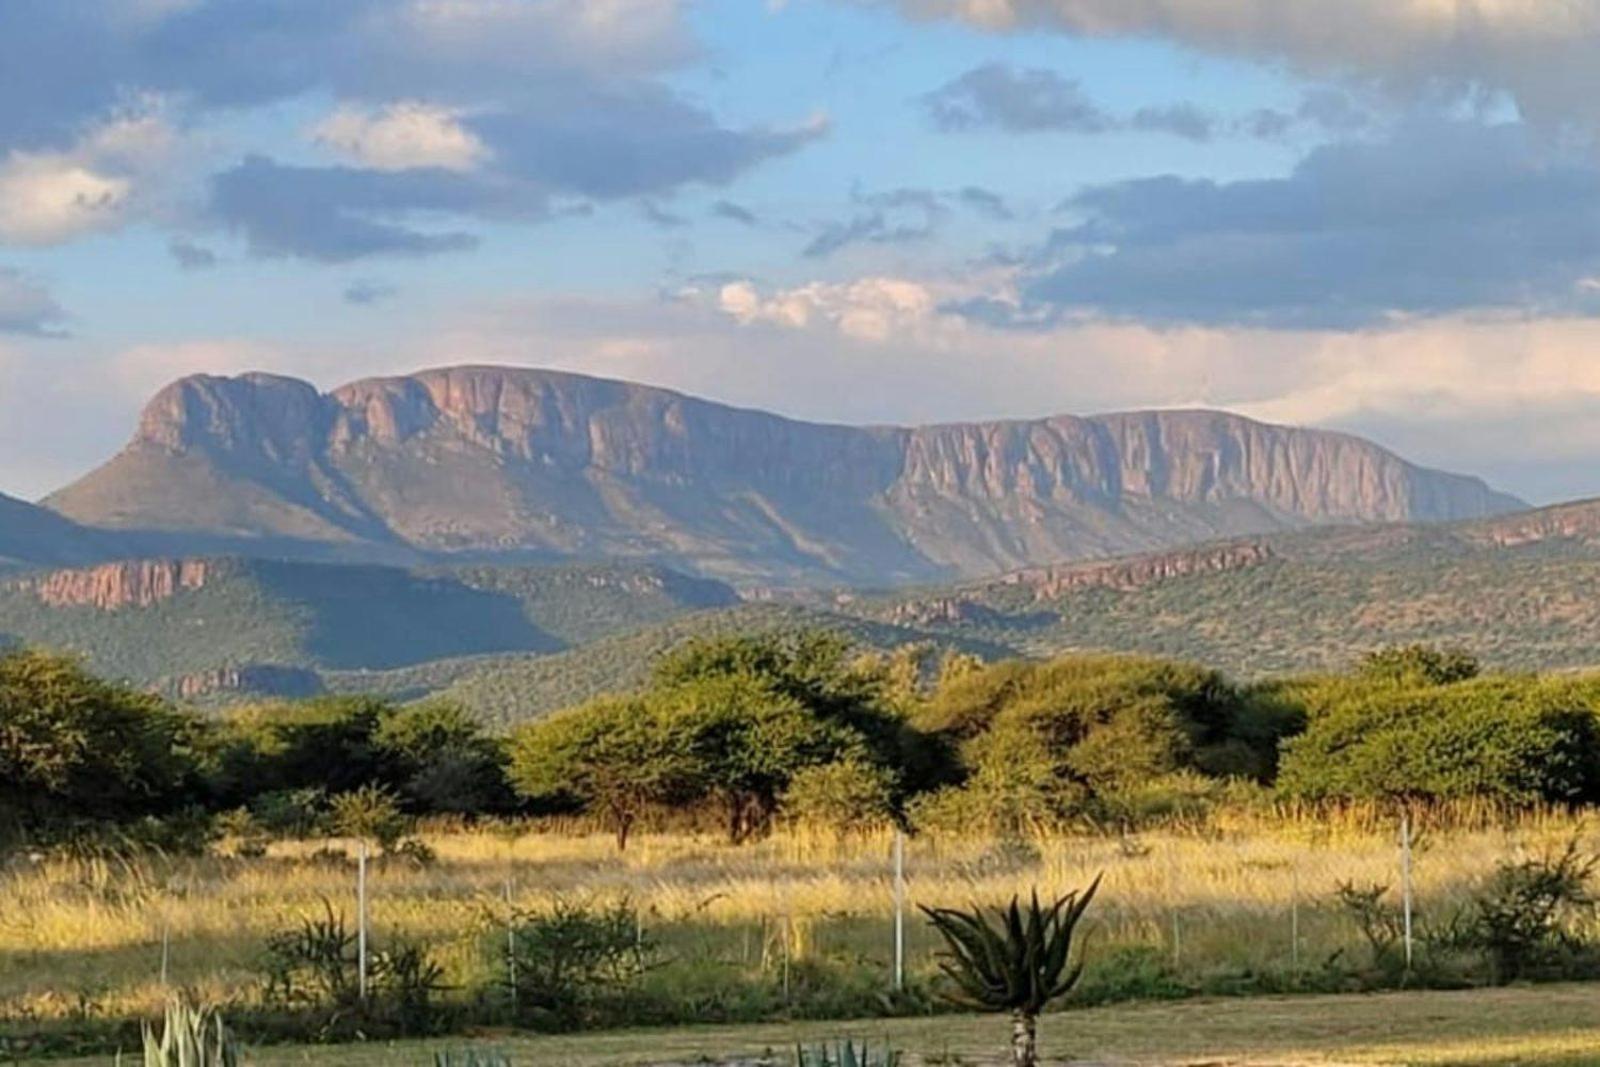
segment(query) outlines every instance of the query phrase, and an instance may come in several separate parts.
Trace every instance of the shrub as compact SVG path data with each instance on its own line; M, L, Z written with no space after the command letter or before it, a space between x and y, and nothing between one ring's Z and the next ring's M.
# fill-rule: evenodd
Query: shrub
M382 786L366 786L359 789L334 796L330 804L330 821L332 829L339 835L373 841L386 854L394 851L409 828L411 822L402 812L395 795Z
M846 759L800 769L796 772L783 798L782 805L786 814L797 822L824 827L842 833L868 830L884 826L894 819L894 778L887 770L858 759Z
M1476 895L1465 916L1459 918L1451 940L1458 947L1480 951L1487 960L1492 981L1498 984L1533 976L1535 972L1557 966L1562 959L1578 955L1587 947L1572 930L1574 919L1592 914L1598 904L1589 887L1600 861L1600 856L1584 856L1574 840L1558 855L1501 864Z
M1361 662L1358 673L1362 677L1378 681L1410 686L1427 685L1447 685L1469 680L1478 676L1481 670L1480 662L1464 649L1442 648L1419 644L1381 648L1366 655Z
M531 1023L557 1029L569 1029L583 1024L608 999L628 990L653 964L657 955L654 941L642 933L638 912L626 899L602 906L555 897L547 912L515 911L511 917L511 941L516 978L514 1007L520 1017ZM498 955L505 950L498 934L492 942Z

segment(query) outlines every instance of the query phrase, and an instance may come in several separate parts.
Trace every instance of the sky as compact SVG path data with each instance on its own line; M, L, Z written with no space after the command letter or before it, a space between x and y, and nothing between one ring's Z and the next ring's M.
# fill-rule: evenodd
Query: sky
M127 440L149 395L180 375L267 370L321 385L460 362L547 366L668 386L719 400L822 421L915 423L1196 405L1365 434L1418 462L1473 473L1537 503L1600 493L1600 0L661 0L0 0L0 492L37 499L104 460Z

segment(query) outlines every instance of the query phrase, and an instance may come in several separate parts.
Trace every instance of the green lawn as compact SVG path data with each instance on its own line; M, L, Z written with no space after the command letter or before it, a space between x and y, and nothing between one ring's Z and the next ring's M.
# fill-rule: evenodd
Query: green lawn
M1250 1063L1283 1067L1298 1064L1466 1065L1536 1067L1600 1065L1600 985L1570 985L1488 991L1194 1001L1085 1010L1050 1016L1041 1025L1042 1052L1096 1063L1213 1065ZM706 1062L777 1050L783 1064L794 1043L849 1035L892 1044L910 1054L911 1062L999 1063L1007 1035L1007 1022L997 1017L951 1016L927 1019L642 1030L559 1037L482 1036L472 1039L347 1046L270 1048L257 1051L248 1060L256 1065L323 1064L334 1065L431 1064L434 1050L491 1046L507 1053L515 1064L542 1067Z

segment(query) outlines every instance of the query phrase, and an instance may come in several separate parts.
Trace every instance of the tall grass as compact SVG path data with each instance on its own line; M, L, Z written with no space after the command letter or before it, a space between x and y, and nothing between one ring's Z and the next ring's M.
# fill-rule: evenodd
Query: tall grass
M427 944L455 987L482 986L498 977L493 933L510 907L537 911L558 895L631 899L672 961L763 973L813 960L847 961L888 988L893 900L890 831L845 838L792 826L757 844L731 848L714 837L680 833L642 835L619 855L609 835L574 825L435 826L423 834L438 860L426 868L400 861L378 864L369 876L374 939L401 936ZM957 906L998 902L1037 887L1042 895L1060 894L1104 873L1103 889L1086 926L1092 959L1135 950L1185 981L1224 981L1231 975L1279 975L1287 988L1296 974L1363 951L1358 930L1331 902L1339 882L1398 884L1399 864L1392 812L1356 807L1335 812L1261 809L1216 814L1204 821L1131 836L1053 834L1006 842L918 836L905 851L910 904ZM260 988L259 958L266 935L322 912L326 901L354 916L353 842L276 843L265 857L51 857L16 860L0 876L0 1019L156 1016L173 988L217 1004L250 999ZM1509 816L1486 807L1463 806L1425 818L1414 865L1421 921L1446 917L1500 861L1544 853L1589 830L1583 818L1553 810ZM926 974L937 945L933 933L908 921L910 970ZM164 940L169 957L168 987L159 981Z

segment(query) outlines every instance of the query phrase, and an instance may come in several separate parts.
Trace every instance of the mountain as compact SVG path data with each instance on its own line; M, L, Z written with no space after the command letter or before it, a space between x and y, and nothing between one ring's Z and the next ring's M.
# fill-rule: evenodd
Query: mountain
M27 566L77 563L99 558L111 550L111 536L89 531L49 510L0 494L0 571Z
M131 533L151 553L238 553L408 564L454 557L536 560L619 558L649 560L748 585L896 584L982 576L1033 564L1161 549L1198 541L1333 523L1456 520L1519 509L1522 504L1474 479L1422 469L1354 436L1266 425L1219 412L1175 411L905 428L810 424L634 384L542 370L460 367L355 382L325 395L303 381L266 375L186 378L166 388L148 404L132 442L110 462L49 498L46 505L78 523Z
M872 596L845 596L833 609L867 620L908 627L942 638L989 642L1028 656L1091 649L1144 652L1199 660L1243 676L1342 667L1373 648L1410 641L1461 645L1500 669L1555 669L1600 666L1600 500L1445 526L1395 525L1313 530L1245 539L1108 561L1026 569L985 581Z
M486 653L552 653L694 612L738 603L731 587L645 565L438 568L414 571L371 565L345 565L250 559L193 558L122 561L0 578L0 640L80 653L94 670L196 699L237 692L299 695L321 689L323 672L381 670Z

